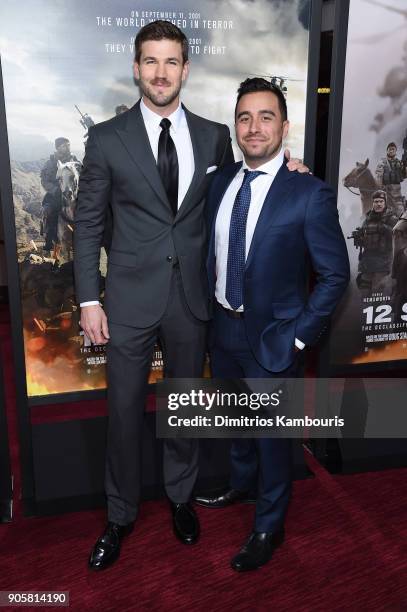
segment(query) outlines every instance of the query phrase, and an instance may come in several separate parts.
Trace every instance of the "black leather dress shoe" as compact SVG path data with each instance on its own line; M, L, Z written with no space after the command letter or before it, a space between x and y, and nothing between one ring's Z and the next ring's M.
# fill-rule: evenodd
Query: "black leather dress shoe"
M194 544L198 539L200 531L200 527L198 518L192 506L188 503L178 503L170 502L172 512L174 533L179 540L185 544Z
M235 570L240 572L257 569L267 563L271 558L275 549L284 541L284 529L271 533L252 532L247 541L237 555L231 560L231 567Z
M97 541L91 553L88 564L90 569L95 570L101 570L106 568L115 562L119 556L121 543L122 539L133 531L134 526L133 522L123 526L109 521L102 536Z
M235 489L229 489L224 492L218 495L213 497L199 496L194 497L194 501L199 505L209 508L222 508L238 502L245 503L255 503L256 500L254 496L246 492L239 491Z

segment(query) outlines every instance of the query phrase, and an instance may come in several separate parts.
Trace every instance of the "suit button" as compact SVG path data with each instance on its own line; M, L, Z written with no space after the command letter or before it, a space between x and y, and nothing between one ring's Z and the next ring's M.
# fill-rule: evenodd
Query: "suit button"
M168 262L172 262L173 259L172 256L167 256L166 259Z

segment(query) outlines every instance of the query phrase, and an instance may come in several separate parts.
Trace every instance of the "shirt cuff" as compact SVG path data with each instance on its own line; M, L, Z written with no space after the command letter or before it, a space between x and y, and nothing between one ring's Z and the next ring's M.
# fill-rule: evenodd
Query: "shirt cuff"
M301 341L299 339L295 338L295 345L299 350L303 350L304 349L306 345Z
M98 301L88 301L80 303L80 307L84 307L92 305L100 305L100 302Z

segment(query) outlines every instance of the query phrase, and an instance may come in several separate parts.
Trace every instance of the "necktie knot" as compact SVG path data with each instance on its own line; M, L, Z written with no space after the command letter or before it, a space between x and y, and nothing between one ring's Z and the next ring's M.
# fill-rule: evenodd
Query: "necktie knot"
M160 123L160 128L161 126L162 130L169 130L171 126L171 121L167 118L163 118Z
M245 168L244 172L245 176L244 177L243 183L245 184L249 184L260 175L265 173L261 171L251 171Z

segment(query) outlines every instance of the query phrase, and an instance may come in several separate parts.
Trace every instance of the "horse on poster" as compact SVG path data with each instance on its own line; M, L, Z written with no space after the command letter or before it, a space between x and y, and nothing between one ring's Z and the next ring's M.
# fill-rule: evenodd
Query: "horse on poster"
M76 161L72 161L64 163L58 160L58 168L56 177L59 182L62 195L62 206L59 214L58 221L57 235L58 241L56 248L58 260L68 261L73 259L73 241L74 217L79 185L79 179L82 168L81 162Z
M365 162L356 162L356 166L343 178L343 185L354 195L360 196L361 204L361 213L365 216L368 211L371 210L372 202L372 195L379 187L369 168L369 159L367 158ZM359 189L359 194L351 190L353 189Z

